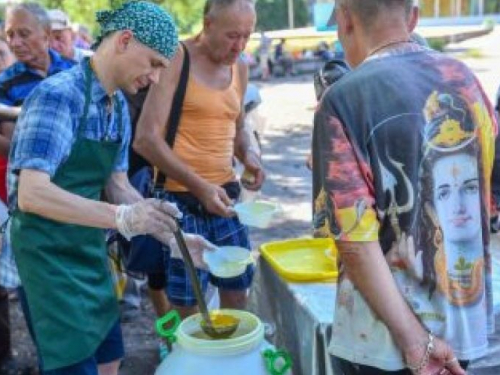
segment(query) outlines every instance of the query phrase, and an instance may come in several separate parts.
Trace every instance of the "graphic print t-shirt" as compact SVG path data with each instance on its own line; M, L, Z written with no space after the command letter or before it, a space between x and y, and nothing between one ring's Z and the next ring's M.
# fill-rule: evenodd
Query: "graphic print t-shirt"
M426 327L452 345L458 359L468 360L480 357L486 353L488 328L492 326L491 271L488 234L490 185L496 127L492 109L476 79L463 64L438 53L409 44L388 54L373 56L331 88L326 94L316 113L313 141L314 179L314 224L317 235L332 237L337 240L361 242L379 241L401 293ZM400 353L385 326L373 313L345 274L341 272L330 353L354 362L391 370L404 368Z

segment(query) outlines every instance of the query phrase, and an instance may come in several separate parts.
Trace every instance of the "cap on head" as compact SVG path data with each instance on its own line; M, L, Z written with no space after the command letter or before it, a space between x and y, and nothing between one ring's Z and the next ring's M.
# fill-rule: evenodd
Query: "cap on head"
M121 6L119 9L107 11L100 11L96 13L97 20L101 28L101 32L95 43L94 48L98 46L106 36L116 31L125 30L129 30L133 32L135 38L144 45L158 52L168 59L172 58L177 50L178 40L178 36L176 27L172 18L168 13L157 5L146 1L130 1Z
M56 30L60 30L71 29L72 27L69 17L65 12L59 9L52 9L48 11L48 13L50 20L51 26L51 30L58 31Z

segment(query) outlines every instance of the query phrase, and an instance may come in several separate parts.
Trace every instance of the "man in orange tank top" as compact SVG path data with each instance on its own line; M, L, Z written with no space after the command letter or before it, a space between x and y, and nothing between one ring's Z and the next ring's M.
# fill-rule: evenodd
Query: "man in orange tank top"
M242 182L249 190L259 190L264 180L264 173L258 151L251 147L249 135L243 125L242 102L248 79L247 67L238 59L255 27L256 15L253 0L207 0L204 12L203 29L200 34L184 42L190 57L190 71L178 129L172 150L165 141L166 123L170 114L174 93L179 83L185 53L181 47L172 63L172 69L161 76L159 84L153 85L145 102L136 132L133 148L167 176L163 194L166 199L177 204L184 214L183 231L198 233L219 246L241 246L250 249L247 230L238 220L232 208L233 201L238 198L240 189L232 164L233 157L238 157L251 177ZM172 259L166 262L166 292L170 303L184 316L197 312L195 300L182 263ZM218 287L222 307L242 309L246 303L246 292L252 281L253 269L250 265L243 276L232 279L219 279L204 271L200 271L200 281L205 292L209 282Z

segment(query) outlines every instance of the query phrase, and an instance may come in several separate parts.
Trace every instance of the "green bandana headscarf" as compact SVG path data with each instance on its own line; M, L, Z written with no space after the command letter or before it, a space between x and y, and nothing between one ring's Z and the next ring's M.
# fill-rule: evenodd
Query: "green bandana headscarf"
M95 43L94 48L98 46L106 36L113 32L121 30L131 30L137 40L146 46L160 53L168 59L172 58L177 50L178 40L178 34L172 17L164 10L155 4L144 1L131 1L126 3L119 9L108 11L97 11L96 16L97 20L101 28L101 32Z

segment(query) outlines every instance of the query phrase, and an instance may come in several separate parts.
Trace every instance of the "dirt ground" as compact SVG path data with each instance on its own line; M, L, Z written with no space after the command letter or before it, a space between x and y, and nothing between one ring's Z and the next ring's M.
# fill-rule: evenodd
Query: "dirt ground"
M311 76L301 76L288 79L279 79L259 84L263 101L260 111L268 121L263 136L264 161L268 178L261 193L263 198L279 202L283 209L283 216L274 228L267 230L252 230L251 235L255 249L259 244L272 240L285 239L302 236L309 234L311 216L310 199L311 180L310 173L305 167L305 161L310 144L311 127L315 101ZM127 354L119 375L152 375L158 363L157 340L153 331L153 312L147 298L143 298L141 309L133 319L124 322L123 327ZM450 46L449 53L463 59L476 73L484 85L487 93L492 98L500 82L500 32L498 28L493 34L457 45ZM11 309L15 353L19 360L26 363L36 363L33 347L26 330L17 302L13 301ZM467 54L470 49L482 51L481 53ZM485 375L489 372L480 372Z

